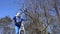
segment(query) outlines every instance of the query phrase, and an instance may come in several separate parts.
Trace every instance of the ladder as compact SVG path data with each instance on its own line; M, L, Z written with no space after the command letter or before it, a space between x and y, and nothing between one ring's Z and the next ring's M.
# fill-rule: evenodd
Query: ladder
M21 26L19 30L19 34L25 34L25 32L24 23L22 21Z

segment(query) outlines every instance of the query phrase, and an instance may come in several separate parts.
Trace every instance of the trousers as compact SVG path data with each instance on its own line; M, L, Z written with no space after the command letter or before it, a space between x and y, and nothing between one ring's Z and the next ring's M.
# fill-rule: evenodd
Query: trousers
M18 34L19 32L20 27L19 29L19 27L15 26L15 34Z

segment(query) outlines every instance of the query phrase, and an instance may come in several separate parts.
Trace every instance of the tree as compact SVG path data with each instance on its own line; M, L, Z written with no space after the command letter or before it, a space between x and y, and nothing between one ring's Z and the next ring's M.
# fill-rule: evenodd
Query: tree
M15 34L14 28L11 24L13 23L10 22L12 22L11 18L9 16L5 16L5 17L0 19L0 30L2 30L2 33L0 32L2 34L12 34L10 33ZM10 26L11 26L11 27L10 28ZM13 28L12 29L12 27L13 27Z
M2 23L0 25L7 25L11 23L13 21L9 18L11 17L6 16L6 17L0 19L0 23Z
M23 12L24 13L27 19L30 19L28 20L28 23L30 23L29 26L26 25L26 28L30 34L35 34L35 33L38 34L39 33L39 34L48 34L49 32L47 32L47 27L50 26L50 29L51 29L52 34L55 33L57 31L53 32L54 29L53 27L55 26L55 23L57 23L58 24L59 21L58 20L60 20L57 18L59 16L58 6L57 6L57 3L55 2L55 0L28 0L28 1L25 0L26 3L24 3L24 5L28 5L27 7L25 7L25 10ZM53 12L53 8L55 8ZM22 9L24 9L23 7ZM28 2L30 2L28 3ZM55 11L55 10L57 10ZM58 29L58 30L60 30ZM57 1L57 0L56 0ZM52 29L53 28L53 29ZM57 29L57 28L56 28ZM58 32L58 31L57 32ZM57 34L58 34L58 33Z

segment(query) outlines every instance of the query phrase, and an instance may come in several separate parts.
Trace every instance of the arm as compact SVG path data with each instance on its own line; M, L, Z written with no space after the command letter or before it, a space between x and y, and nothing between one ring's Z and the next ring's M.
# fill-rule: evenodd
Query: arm
M13 17L13 20L16 24L17 22L16 21L16 17Z
M23 19L22 17L22 21L27 21L27 19Z

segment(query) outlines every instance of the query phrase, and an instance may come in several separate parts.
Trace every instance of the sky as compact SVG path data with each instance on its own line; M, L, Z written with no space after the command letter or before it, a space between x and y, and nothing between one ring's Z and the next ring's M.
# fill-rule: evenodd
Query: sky
M16 12L20 12L19 8L20 9L22 5L22 2L24 1L20 0L0 0L0 18L2 18L8 15L9 15L12 19L14 15L15 17Z

